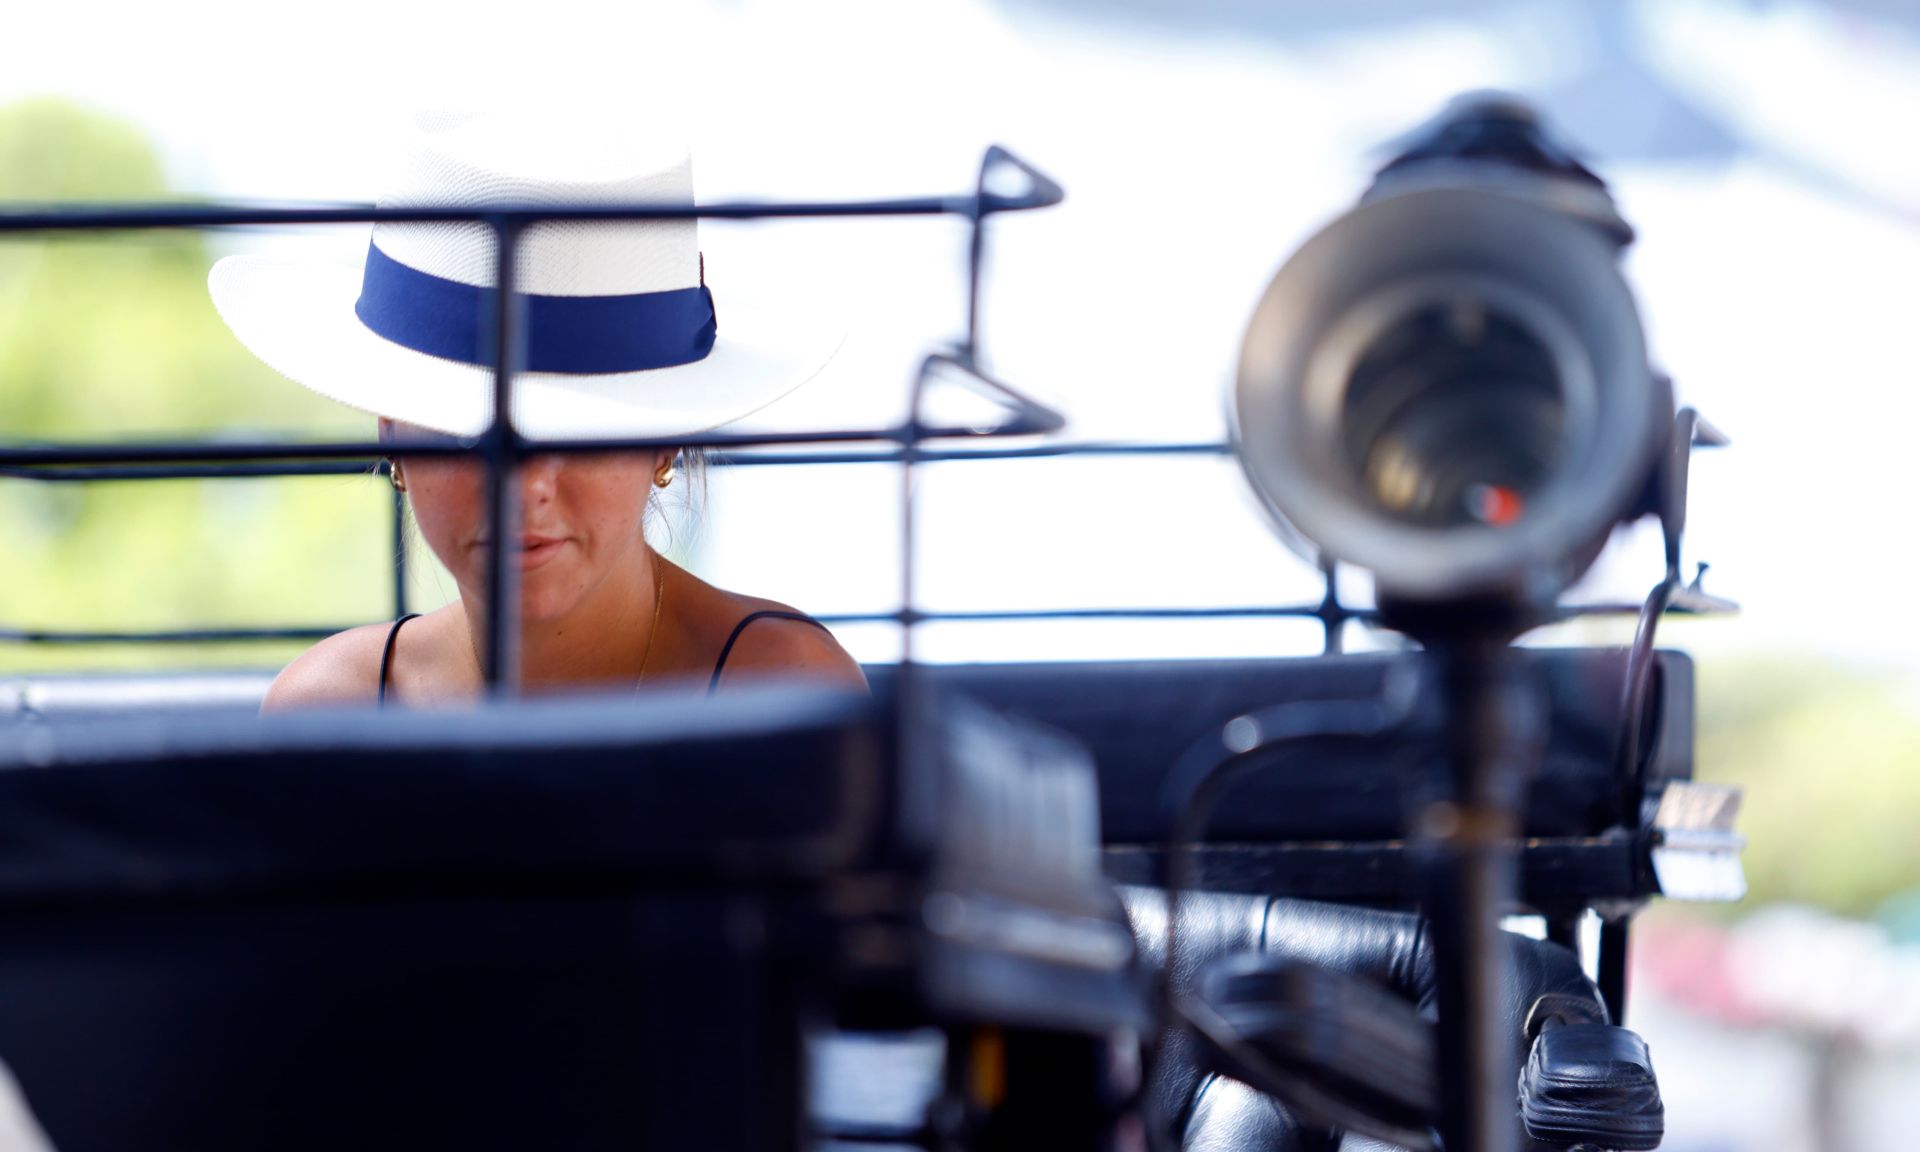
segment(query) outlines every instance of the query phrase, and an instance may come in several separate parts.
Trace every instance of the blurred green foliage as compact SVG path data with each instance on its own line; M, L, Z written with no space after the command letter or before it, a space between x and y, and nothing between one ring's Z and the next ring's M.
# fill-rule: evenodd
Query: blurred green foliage
M103 630L286 623L332 626L363 622L390 614L389 501L383 481L368 475L291 480L79 484L0 479L0 547L6 559L0 585L0 627ZM279 378L253 358L221 323L204 286L213 257L207 237L192 231L0 240L0 439L69 441L249 435L322 438L371 437L372 421ZM60 101L38 100L0 107L0 201L39 203L99 200L154 201L169 195L155 150L129 125ZM83 648L0 644L0 670L275 664L290 658L301 645Z
M1845 668L1819 657L1722 658L1702 663L1699 673L1698 774L1704 779L1745 786L1739 829L1750 839L1745 862L1751 890L1744 909L1786 899L1864 918L1890 908L1920 888L1920 694L1912 683L1884 674Z

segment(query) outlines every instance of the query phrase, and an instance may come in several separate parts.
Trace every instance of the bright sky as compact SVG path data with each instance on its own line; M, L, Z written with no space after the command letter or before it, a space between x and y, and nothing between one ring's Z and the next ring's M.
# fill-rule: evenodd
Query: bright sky
M961 190L986 142L1008 144L1067 186L1068 204L997 228L984 331L995 370L1066 409L1079 437L1216 438L1241 329L1262 287L1295 244L1354 201L1376 147L1468 88L1542 92L1581 78L1592 63L1566 5L1516 4L1470 23L1439 19L1375 25L1289 42L1083 22L1064 11L972 0L494 5L411 6L351 0L298 11L236 0L188 0L170 5L16 4L0 44L0 99L56 92L134 119L159 139L180 186L243 198L369 199L408 110L429 105L586 102L681 126L694 143L701 196L857 196ZM1675 165L1594 158L1641 235L1628 260L1657 362L1736 445L1699 463L1689 557L1714 563L1710 587L1746 605L1742 619L1687 629L1690 647L1810 649L1920 670L1920 597L1913 596L1912 431L1920 425L1920 362L1911 327L1920 291L1920 43L1812 4L1671 0L1634 7L1646 67L1752 146L1732 161ZM1274 542L1230 463L1084 460L932 469L924 482L924 602L944 608L1268 603L1312 598L1313 575ZM834 304L853 333L839 363L782 417L810 421L891 416L918 353L959 331L961 236L945 223L857 222L706 229L704 242L723 304L727 278ZM755 470L719 477L698 560L714 579L822 612L892 607L896 589L895 477L881 469ZM929 632L932 654L989 657L1287 652L1311 642L1311 628L1237 622L1214 625L1051 625ZM1657 535L1642 530L1602 562L1593 593L1636 600L1659 572ZM864 656L887 651L883 636L848 635Z

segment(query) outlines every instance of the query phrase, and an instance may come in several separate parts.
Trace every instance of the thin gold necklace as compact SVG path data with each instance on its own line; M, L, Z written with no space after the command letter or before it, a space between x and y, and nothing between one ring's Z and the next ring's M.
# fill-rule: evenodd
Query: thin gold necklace
M646 675L658 630L664 598L664 580L662 576L659 554L649 547L650 565L655 585L655 601L649 633L643 653L643 659L639 674L634 684L634 696L638 695L640 686Z

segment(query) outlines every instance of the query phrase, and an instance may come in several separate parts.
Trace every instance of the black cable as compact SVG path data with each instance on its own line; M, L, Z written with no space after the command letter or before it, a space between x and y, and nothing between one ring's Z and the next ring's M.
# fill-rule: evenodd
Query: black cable
M1365 737L1379 735L1399 725L1411 714L1415 695L1411 679L1390 677L1379 700L1291 702L1240 715L1191 745L1176 764L1166 786L1169 837L1166 850L1166 931L1155 1036L1142 1069L1143 1092L1163 1060L1168 1031L1176 1025L1194 1029L1252 1070L1284 1080L1259 1053L1243 1043L1203 1005L1184 1003L1175 983L1180 957L1180 902L1183 891L1193 884L1192 855L1221 789L1251 769L1273 765L1275 760L1261 755L1283 744L1319 737ZM1180 1147L1178 1136L1170 1131L1174 1118L1154 1115L1150 1102L1145 1126L1150 1142L1161 1152Z
M1617 775L1625 787L1637 786L1639 782L1639 762L1643 715L1650 686L1654 662L1654 641L1658 623L1680 586L1677 574L1671 573L1652 589L1639 612L1634 639L1628 653L1622 693L1622 741L1616 756Z

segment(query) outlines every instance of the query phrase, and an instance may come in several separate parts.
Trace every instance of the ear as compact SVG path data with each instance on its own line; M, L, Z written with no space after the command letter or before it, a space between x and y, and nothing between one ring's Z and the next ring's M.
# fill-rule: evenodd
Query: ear
M652 466L650 473L652 485L655 489L666 486L661 482L671 483L674 475L674 468L679 454L676 449L662 449L652 454L651 461Z

